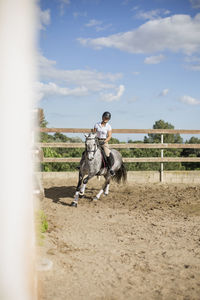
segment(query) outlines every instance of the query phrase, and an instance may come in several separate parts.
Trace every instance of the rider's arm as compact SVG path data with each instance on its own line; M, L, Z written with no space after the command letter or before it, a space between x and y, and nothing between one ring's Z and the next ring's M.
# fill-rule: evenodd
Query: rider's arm
M96 133L97 132L97 128L94 128L93 131L93 133Z
M105 143L109 142L110 138L111 140L112 134L112 130L110 131L108 131L107 134L108 135L105 141Z

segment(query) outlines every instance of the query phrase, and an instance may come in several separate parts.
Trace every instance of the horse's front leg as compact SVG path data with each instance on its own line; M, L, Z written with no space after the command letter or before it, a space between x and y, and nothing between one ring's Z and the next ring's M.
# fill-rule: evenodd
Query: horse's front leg
M100 200L99 199L103 192L105 195L108 195L109 191L110 177L111 176L107 176L105 179L105 181L104 185L103 185L101 190L99 192L95 197L93 200L94 201Z
M81 172L79 170L79 178L78 183L77 185L75 194L73 202L70 204L70 206L75 207L77 207L78 201L79 200L80 188L83 180L83 176Z
M82 197L84 194L85 188L88 181L95 176L94 174L92 175L88 175L85 179L84 177L83 184L81 187L80 193L79 193ZM93 202L95 199L94 197Z
M81 199L84 195L86 186L86 183L82 183L82 186L81 184L79 195Z
M79 196L83 196L84 194L86 185L90 178L91 179L95 175L89 175L83 180L84 174L83 176L80 172L79 174L79 179L75 194L74 199L70 206L75 206L76 208L78 203L79 197ZM83 182L83 185L82 183Z

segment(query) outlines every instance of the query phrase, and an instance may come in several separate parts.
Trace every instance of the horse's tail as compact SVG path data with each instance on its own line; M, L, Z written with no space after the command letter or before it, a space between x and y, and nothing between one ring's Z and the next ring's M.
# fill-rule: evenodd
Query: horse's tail
M127 180L127 172L124 164L122 161L122 164L120 168L116 171L114 177L113 175L113 180L117 182L118 184L121 183L121 180L124 184Z

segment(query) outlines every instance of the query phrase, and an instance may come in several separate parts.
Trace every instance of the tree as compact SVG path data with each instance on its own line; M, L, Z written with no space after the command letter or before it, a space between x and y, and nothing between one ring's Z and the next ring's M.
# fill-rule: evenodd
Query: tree
M183 143L183 140L180 134L163 134L163 139L164 143ZM163 120L159 120L154 123L153 128L154 129L174 129L173 125ZM161 134L148 134L148 138L144 136L144 143L161 143ZM180 157L181 155L182 150L180 149L168 149L163 151L164 156L169 157ZM165 165L164 166L166 170L171 170L175 169L179 170L180 169L184 169L184 168L181 163L165 163ZM158 149L146 149L146 154L151 153L152 156L159 156L160 152ZM153 170L153 166L152 164L152 168Z
M79 148L73 149L75 148L55 148L45 147L47 148L43 148L44 157L59 157L57 158L66 157L80 157L83 151L83 149ZM70 138L68 137L64 134L60 133L50 134L42 132L41 131L40 138L40 142L43 143L59 142L66 143L80 143L83 141L78 137ZM42 165L42 169L47 172L52 171L72 171L76 170L78 163L58 163L55 162L51 163L43 163ZM43 109L38 108L38 119L40 127L46 128L44 127L46 127L48 123L45 119L44 113Z
M54 141L59 142L69 142L70 140L70 138L63 134L58 132L57 131L54 135Z
M164 143L183 143L183 139L181 138L180 134L163 134L163 137ZM173 125L169 123L164 121L165 120L157 120L153 126L153 129L174 129L174 127ZM148 134L148 138L146 137L144 138L144 142L147 143L160 143L161 141L161 134Z
M183 149L181 155L185 157L200 157L200 149ZM182 163L186 170L199 170L200 168L200 163L198 162L191 162L193 163L187 162L189 163ZM188 140L186 140L186 144L200 144L200 139L199 139L195 137L192 137Z
M111 137L111 140L110 138L109 144L119 144L120 142L118 139Z
M43 109L39 108L38 109L38 117L39 127L43 128L47 128L46 127L48 123L45 118ZM42 142L50 142L52 141L51 136L44 132L41 132L39 138L41 143Z
M38 109L38 118L39 126L42 127L46 127L48 123L45 119L44 113L43 109L39 108Z

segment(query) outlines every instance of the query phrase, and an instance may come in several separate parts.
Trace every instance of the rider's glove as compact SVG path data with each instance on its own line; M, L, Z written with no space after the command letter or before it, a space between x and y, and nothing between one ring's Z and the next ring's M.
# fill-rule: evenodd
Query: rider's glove
M99 143L102 147L105 143L104 141L99 141Z

